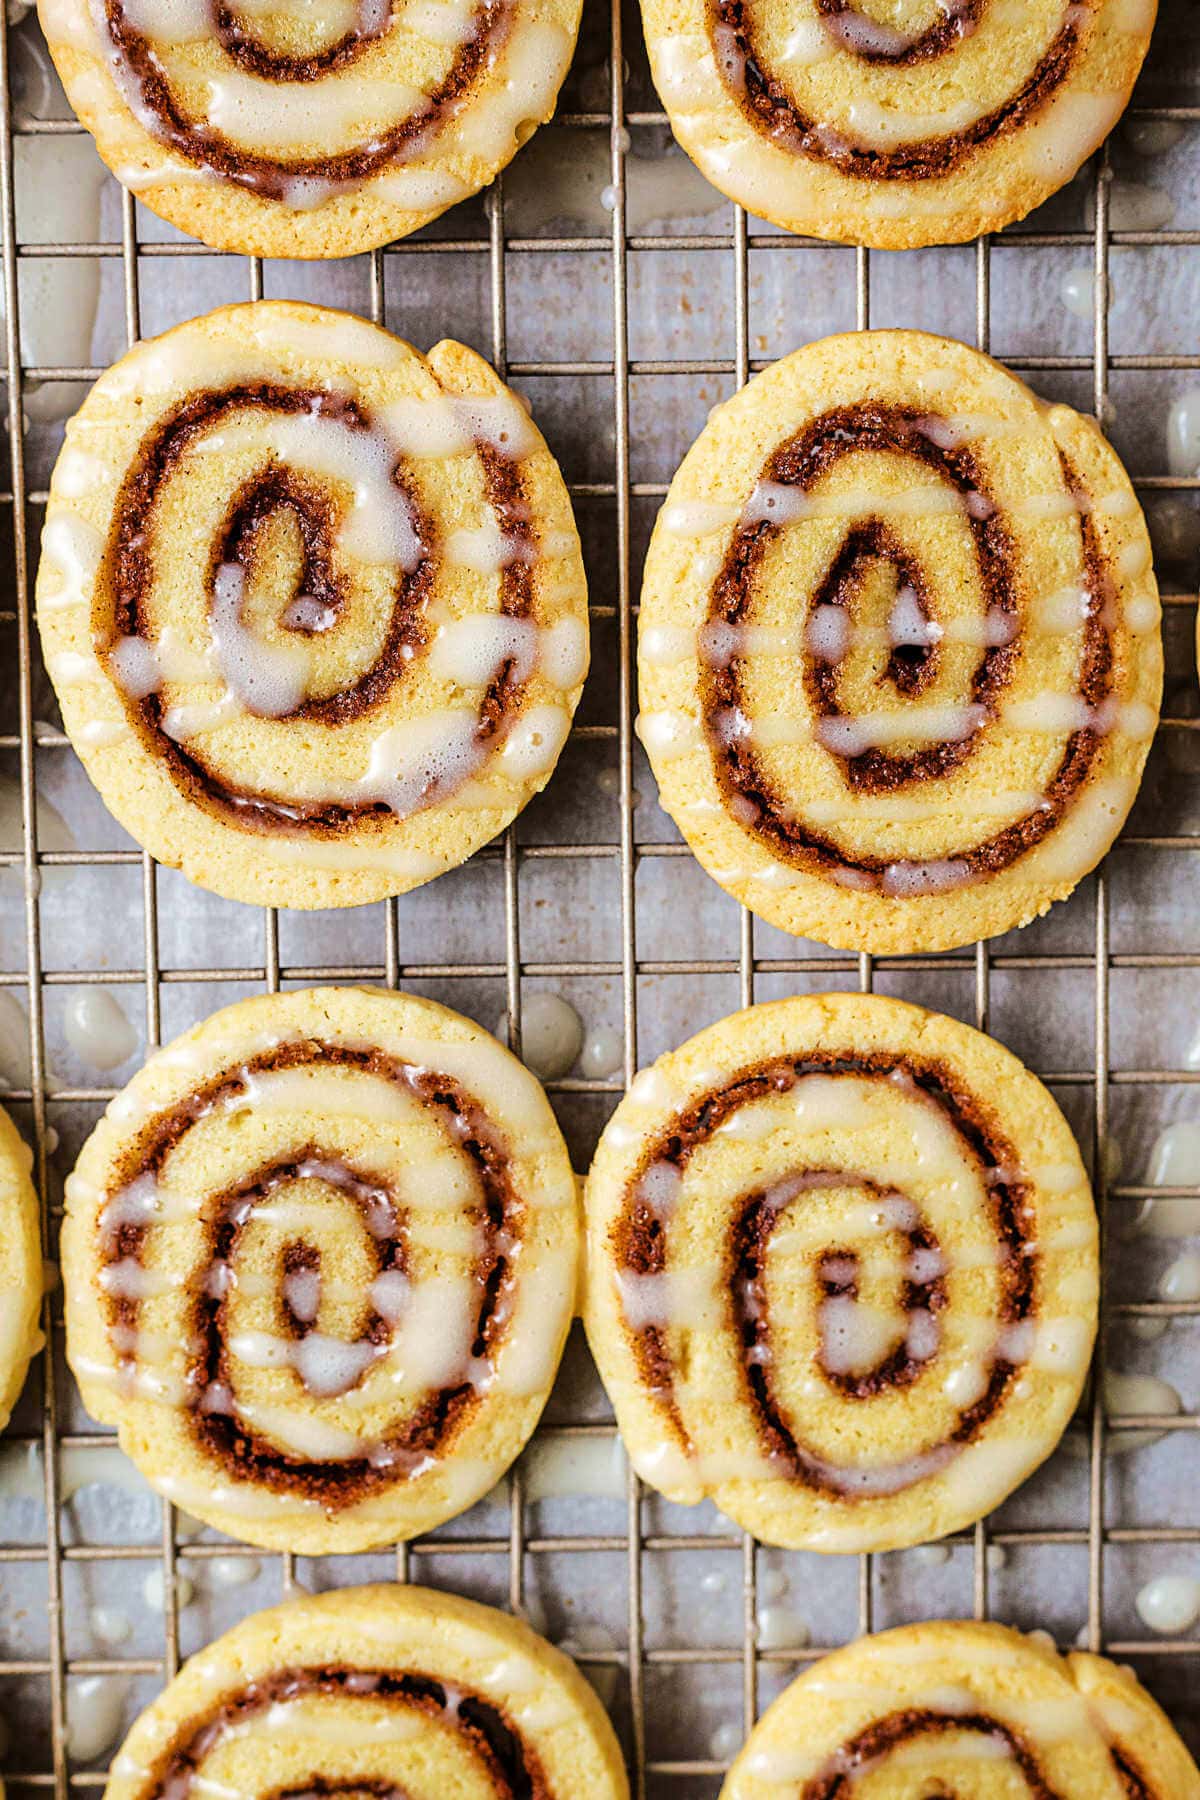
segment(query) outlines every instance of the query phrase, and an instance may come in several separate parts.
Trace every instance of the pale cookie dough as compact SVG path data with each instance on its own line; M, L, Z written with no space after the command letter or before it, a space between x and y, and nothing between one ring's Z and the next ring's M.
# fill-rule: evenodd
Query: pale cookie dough
M1097 1223L1086 1175L1069 1128L1046 1088L998 1043L955 1020L882 996L833 993L760 1004L710 1027L638 1075L603 1133L586 1186L585 1326L634 1469L669 1500L690 1505L707 1498L764 1543L832 1553L889 1550L958 1532L993 1509L1054 1451L1083 1389L1095 1334L1099 1277Z
M1105 139L1124 110L1149 44L1158 0L787 0L641 0L654 79L678 140L714 186L750 211L798 233L886 248L962 242L1023 217L1065 184Z
M1132 805L1157 722L1162 683L1161 614L1146 525L1127 474L1093 421L1064 406L1044 403L1002 366L963 344L907 330L841 335L804 347L762 373L715 411L672 482L647 557L639 626L639 728L664 804L708 873L765 920L801 937L876 954L943 950L1022 926L1069 892L1109 849Z
M156 1491L233 1537L299 1553L349 1552L408 1539L467 1509L493 1488L525 1445L549 1396L575 1307L579 1233L577 1196L567 1151L539 1082L479 1026L429 1000L378 990L326 988L257 997L224 1009L157 1053L110 1106L69 1177L62 1239L68 1358L91 1416L117 1428L121 1445Z
M39 0L39 17L68 98L114 175L155 213L215 248L268 257L341 258L404 237L493 180L540 123L549 119L575 48L581 0L409 0L393 9L385 0L312 0L300 9L277 0L255 6L196 0Z
M0 1109L0 1430L6 1424L23 1387L30 1360L43 1344L40 1320L44 1286L37 1194L30 1178L31 1152L7 1114Z
M968 1622L930 1622L867 1636L811 1665L767 1710L733 1764L720 1800L849 1800L863 1783L882 1787L897 1800L916 1800L931 1793L1035 1793L1061 1800L1200 1800L1200 1774L1166 1715L1128 1669L1087 1653L1061 1657L1043 1634L1025 1636L1003 1625Z
M408 890L463 861L502 830L549 778L566 739L588 664L587 590L571 506L558 467L520 400L473 350L445 341L425 356L361 318L308 305L270 301L224 308L139 345L102 377L71 424L52 479L36 590L43 649L69 736L112 813L158 859L219 894L252 903L308 908L356 905Z
M367 1796L392 1800L628 1800L629 1791L614 1731L595 1693L571 1660L513 1617L451 1594L412 1586L378 1585L308 1595L248 1618L195 1656L136 1722L113 1763L104 1800L197 1800L200 1794Z

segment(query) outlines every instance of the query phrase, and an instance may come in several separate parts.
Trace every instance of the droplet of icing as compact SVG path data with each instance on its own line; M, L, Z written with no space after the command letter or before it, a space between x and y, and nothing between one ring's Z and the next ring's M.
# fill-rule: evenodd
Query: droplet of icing
M1200 1579L1190 1574L1176 1573L1157 1576L1141 1587L1136 1595L1135 1604L1139 1617L1151 1630L1168 1635L1189 1631L1200 1619Z
M709 1742L711 1756L716 1761L726 1764L730 1762L741 1747L743 1739L742 1729L732 1721L725 1721L716 1727L712 1733Z
M256 1557L243 1555L230 1555L212 1558L205 1563L204 1567L207 1580L210 1586L229 1589L251 1584L261 1572L261 1564Z
M68 1755L74 1763L92 1764L109 1749L121 1734L129 1683L122 1677L109 1674L73 1678L68 1682L66 1699Z
M1109 207L1109 226L1113 232L1158 230L1169 225L1175 216L1175 204L1169 193L1148 184L1126 180L1117 180L1111 185Z
M597 1436L539 1435L525 1452L520 1465L523 1474L525 1498L530 1502L578 1496L624 1500L627 1489L626 1459L620 1439L615 1436Z
M944 1543L932 1543L915 1547L910 1553L913 1560L927 1567L942 1566L950 1562L952 1555L951 1547Z
M105 986L93 986L77 990L68 1002L64 1013L64 1029L67 1041L80 1059L103 1072L118 1067L132 1055L137 1045L137 1035L122 1007Z
M1181 142L1185 132L1184 124L1180 121L1171 119L1143 119L1129 118L1123 127L1123 135L1131 150L1140 156L1154 156L1168 152Z
M578 1059L583 1043L583 1026L579 1014L560 994L536 991L523 1000L521 1014L521 1052L524 1063L542 1081L557 1079L565 1075ZM505 1027L501 1023L496 1034L503 1040Z
M1151 1315L1137 1315L1128 1319L1127 1324L1131 1335L1143 1342L1154 1342L1161 1338L1167 1331L1169 1324L1167 1319Z
M1068 313L1081 318L1091 319L1094 313L1095 299L1095 282L1094 269L1089 265L1080 265L1068 270L1062 281L1060 291L1063 304ZM1113 294L1110 289L1109 298L1110 309L1113 301Z
M718 1568L708 1570L702 1577L700 1584L702 1591L711 1594L719 1594L724 1592L726 1587L726 1579L724 1571Z
M92 1636L98 1643L108 1646L116 1646L127 1642L132 1634L133 1626L131 1618L125 1611L117 1607L97 1605L89 1613L89 1623Z
M1192 1251L1183 1254L1170 1264L1160 1278L1158 1290L1161 1297L1167 1301L1183 1303L1192 1303L1200 1301L1200 1252Z
M1166 438L1168 469L1173 476L1192 478L1200 473L1200 386L1192 386L1174 400L1168 415Z
M1200 1121L1178 1120L1166 1128L1156 1139L1151 1151L1148 1180L1155 1187L1200 1187ZM1200 1199L1183 1196L1151 1196L1144 1201L1136 1217L1137 1230L1149 1236L1172 1237L1200 1234Z
M164 1572L161 1566L156 1566L147 1572L142 1585L142 1594L146 1605L150 1610L160 1612L164 1611ZM175 1577L176 1605L181 1610L190 1605L195 1596L194 1584L188 1576L177 1570Z
M1109 1369L1104 1372L1103 1389L1105 1411L1110 1416L1144 1414L1165 1416L1179 1414L1182 1409L1181 1397L1176 1389L1160 1377L1138 1373L1127 1373ZM1146 1447L1159 1441L1164 1433L1153 1429L1130 1429L1112 1432L1107 1440L1107 1447L1114 1455Z
M810 1632L806 1621L793 1609L780 1605L769 1605L759 1609L757 1615L757 1639L760 1649L804 1648L810 1642Z
M998 1573L1006 1567L1008 1562L1008 1553L1004 1546L997 1544L989 1544L987 1548L986 1557L987 1568L990 1573Z
M623 1037L619 1031L608 1027L599 1027L590 1032L585 1038L579 1057L581 1073L588 1079L602 1079L617 1072L621 1067L623 1059Z

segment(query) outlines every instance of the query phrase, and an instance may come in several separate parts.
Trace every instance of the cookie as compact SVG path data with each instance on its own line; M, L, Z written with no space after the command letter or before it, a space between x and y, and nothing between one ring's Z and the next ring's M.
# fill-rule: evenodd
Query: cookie
M579 1228L571 1163L539 1082L483 1029L432 1001L376 990L327 988L257 997L222 1010L155 1055L111 1105L85 1146L68 1184L62 1242L68 1358L91 1416L118 1429L121 1447L157 1491L216 1528L255 1544L313 1554L359 1550L410 1538L467 1509L492 1489L528 1440L549 1394L575 1307Z
M227 307L136 347L99 381L69 428L52 480L36 592L45 658L72 742L112 813L154 856L215 893L249 902L310 909L359 904L406 891L464 860L504 828L549 778L569 728L588 660L586 585L570 503L556 464L520 401L473 351L445 341L427 356L354 316L288 301Z
M0 1108L0 1430L5 1426L23 1387L30 1361L43 1344L40 1319L44 1288L37 1194L30 1178L31 1152L7 1114Z
M1124 469L1094 423L1064 406L1043 403L995 361L959 343L903 330L838 335L796 352L759 375L715 412L673 479L647 555L639 634L640 731L664 804L708 872L748 907L781 929L840 948L886 953L932 951L973 942L1028 922L1070 891L1107 851L1132 805L1157 720L1162 680L1160 610L1145 522Z
M935 1539L981 1519L1053 1452L1083 1388L1096 1328L1099 1235L1087 1179L1067 1123L1042 1084L999 1044L955 1020L882 996L833 993L765 1003L722 1020L639 1074L603 1133L586 1187L585 1328L631 1459L641 1478L675 1503L708 1499L763 1543L819 1551L881 1551Z
M194 1656L134 1725L112 1765L104 1800L196 1800L204 1793L376 1796L380 1800L513 1800L628 1800L628 1786L613 1728L589 1684L569 1659L515 1618L451 1594L415 1587L383 1584L308 1595L248 1618Z
M553 108L575 47L581 0L419 0L394 8L377 0L241 7L200 0L182 10L171 0L39 0L39 18L68 99L115 176L157 215L215 248L264 257L328 258L349 256L406 236L492 181Z
M936 1792L1029 1792L1064 1800L1199 1800L1200 1775L1169 1720L1131 1672L1095 1655L1060 1656L1042 1633L1028 1636L996 1623L936 1622L906 1626L864 1638L818 1661L788 1687L764 1714L729 1772L720 1800L780 1800L783 1795L825 1800L869 1779L899 1796Z
M787 5L741 0L641 0L653 76L677 139L711 183L751 212L795 232L888 249L961 242L1023 217L1065 184L1105 139L1124 110L1149 44L1158 0L889 0L799 0Z

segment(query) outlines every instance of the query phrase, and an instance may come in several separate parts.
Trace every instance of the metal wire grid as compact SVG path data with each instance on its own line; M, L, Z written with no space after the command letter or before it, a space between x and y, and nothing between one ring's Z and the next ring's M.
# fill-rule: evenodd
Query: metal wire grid
M763 364L749 355L749 251L804 252L809 241L753 232L744 210L733 206L729 232L642 237L626 235L626 126L666 124L662 113L627 110L621 0L610 0L610 110L559 115L560 125L609 131L613 207L610 236L516 238L506 234L502 180L488 195L486 238L428 239L389 246L387 256L487 254L490 274L491 358L502 376L612 376L615 449L613 480L572 484L575 500L613 502L617 557L615 593L591 608L594 620L616 620L619 648L618 717L612 724L575 727L574 737L616 740L621 814L616 842L519 845L513 827L487 855L503 861L504 961L448 964L402 962L397 902L385 904L383 958L374 964L281 966L277 914L264 912L262 962L252 967L170 968L160 958L156 865L145 852L40 851L37 839L30 577L37 555L31 548L29 510L47 498L26 482L22 395L26 380L93 380L99 368L21 365L18 264L25 257L120 258L127 341L140 337L142 261L213 255L197 242L139 243L135 201L123 191L120 242L19 243L14 201L13 134L68 135L82 130L74 121L14 121L6 33L0 33L0 197L12 486L0 499L12 508L19 731L0 737L0 750L19 751L23 823L21 851L0 854L24 873L25 970L0 974L0 986L28 987L31 1085L6 1097L31 1106L38 1187L47 1196L48 1103L107 1102L115 1090L103 1087L48 1088L43 1029L44 988L69 982L142 985L147 1044L160 1042L160 991L163 983L237 981L277 990L283 981L503 977L512 1045L520 1052L522 977L619 975L623 1001L623 1080L562 1079L551 1090L618 1096L638 1066L637 978L657 974L738 974L742 1005L753 1002L758 974L855 974L867 992L880 968L973 970L975 1022L988 1028L992 970L1072 970L1091 981L1094 1018L1093 1066L1041 1072L1054 1085L1093 1090L1095 1184L1103 1228L1109 1201L1137 1202L1149 1196L1200 1197L1200 1188L1108 1184L1104 1150L1114 1084L1200 1083L1200 1070L1109 1069L1109 981L1113 969L1200 968L1200 952L1110 951L1108 881L1099 875L1091 954L995 953L983 942L971 952L935 958L757 957L752 916L742 909L736 947L721 960L639 960L634 878L640 858L689 855L682 844L637 842L634 831L631 503L664 494L666 485L630 479L630 381L634 376L732 374L740 385ZM507 1536L418 1540L397 1549L395 1573L402 1581L427 1554L506 1556L510 1605L523 1606L528 1558L574 1550L624 1552L628 1590L626 1651L580 1653L582 1663L617 1663L627 1672L632 1785L638 1800L672 1791L676 1777L719 1777L724 1765L713 1759L657 1760L648 1755L645 1687L649 1668L702 1662L739 1667L745 1730L757 1716L760 1669L806 1663L828 1649L763 1650L756 1647L757 1548L748 1534L655 1536L644 1528L639 1483L629 1473L624 1536L531 1535L519 1475L514 1479ZM41 1445L46 1509L45 1546L0 1546L0 1566L46 1560L50 1654L44 1659L0 1661L0 1675L49 1677L52 1767L8 1770L11 1787L67 1791L103 1785L103 1773L69 1768L65 1724L66 1676L120 1673L172 1677L180 1664L176 1563L231 1554L230 1545L180 1543L173 1508L164 1501L159 1545L113 1547L62 1543L57 1450L109 1444L112 1437L63 1432L53 1378L54 1346L62 1328L47 1297L43 1416ZM1087 1528L973 1530L973 1592L976 1617L989 1615L988 1545L1087 1545L1088 1647L1126 1657L1200 1659L1196 1641L1112 1639L1104 1633L1102 1577L1106 1545L1127 1543L1200 1543L1200 1523L1122 1527L1104 1517L1105 1436L1115 1428L1195 1431L1200 1414L1105 1416L1098 1392L1090 1402ZM628 258L631 251L729 251L736 343L734 359L632 360L629 354ZM1109 254L1111 246L1200 246L1200 230L1110 231L1108 155L1098 158L1093 230L1028 232L975 244L976 340L990 351L992 254L1087 244L1095 274L1092 354L1024 356L1013 361L1024 371L1089 371L1096 416L1105 418L1113 370L1182 370L1200 367L1200 347L1180 355L1110 355L1108 334ZM613 272L612 353L584 361L514 361L507 356L506 266L509 255L569 255L608 250ZM38 896L40 868L141 864L142 967L76 972L43 968ZM529 859L614 858L619 869L621 960L527 961L520 954L520 868ZM63 1564L111 1559L162 1563L164 1627L161 1659L66 1658L63 1624ZM642 1605L645 1558L666 1550L740 1550L743 1585L741 1647L646 1645ZM1118 849L1169 853L1200 851L1200 834L1124 835ZM855 306L858 329L871 322L871 254L856 251ZM1168 1317L1200 1313L1200 1305L1133 1301L1105 1309L1111 1313ZM858 1615L863 1632L874 1623L873 1558L859 1558ZM385 252L370 257L370 315L384 318ZM1141 119L1200 122L1200 106L1134 108ZM1197 480L1156 475L1136 481L1143 490L1200 489ZM542 1430L577 1436L613 1433L608 1425L562 1425ZM63 734L37 732L38 752L69 748ZM262 264L250 259L249 298L262 297ZM1165 718L1164 731L1200 730L1200 720ZM1165 593L1168 609L1195 606L1193 594ZM280 1558L283 1592L294 1586L293 1558ZM53 1245L56 1208L45 1205L46 1249Z

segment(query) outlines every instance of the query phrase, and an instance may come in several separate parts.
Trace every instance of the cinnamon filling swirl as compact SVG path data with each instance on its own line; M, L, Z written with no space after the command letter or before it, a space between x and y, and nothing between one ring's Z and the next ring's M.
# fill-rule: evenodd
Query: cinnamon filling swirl
M898 1061L886 1051L853 1056L818 1051L798 1059L756 1064L698 1100L649 1143L626 1189L624 1204L611 1232L618 1271L636 1279L668 1272L668 1211L647 1193L646 1175L665 1166L681 1175L694 1155L739 1109L765 1096L788 1094L806 1077L869 1078L900 1086L950 1124L967 1162L977 1168L984 1181L1000 1291L994 1318L995 1341L981 1392L959 1409L953 1427L940 1443L903 1461L864 1471L836 1466L798 1440L777 1393L766 1266L772 1233L807 1194L849 1187L872 1199L907 1246L907 1273L898 1300L907 1327L900 1341L866 1368L845 1364L831 1352L830 1333L821 1322L820 1373L832 1390L852 1403L914 1384L938 1352L940 1315L948 1304L937 1235L913 1200L853 1170L797 1169L767 1190L754 1189L736 1201L730 1235L720 1250L730 1323L743 1352L745 1391L762 1451L778 1474L812 1489L840 1496L897 1492L943 1467L996 1416L1023 1361L1022 1343L1037 1315L1038 1258L1032 1234L1029 1185L1017 1172L1016 1154L982 1104L940 1062ZM669 1323L626 1320L639 1371L685 1454L693 1449L678 1401ZM819 1306L857 1304L858 1261L854 1251L833 1245L822 1254L815 1274Z
M473 15L469 34L455 47L448 71L416 109L355 149L287 161L238 143L203 117L192 116L176 94L151 35L137 27L121 0L102 0L113 73L133 113L160 142L192 164L261 197L302 205L324 197L333 189L355 185L422 152L464 102L507 43L515 18L514 0L481 0ZM303 87L353 66L375 42L392 30L392 11L384 0L359 0L357 23L347 32L321 50L302 55L279 52L250 31L240 11L221 0L211 0L214 37L238 67L261 79Z
M987 725L995 720L1008 690L1020 647L1022 596L1011 532L970 447L946 441L937 421L907 405L863 404L830 410L780 446L764 467L760 488L804 495L845 456L864 449L902 457L934 471L957 499L970 537L989 641L981 645L955 732L907 753L857 741L853 726L840 720L838 653L809 646L804 678L822 743L836 758L847 788L855 795L885 794L948 776L969 762ZM889 857L852 852L797 814L775 787L747 728L745 656L704 663L700 679L701 710L717 782L733 815L780 859L798 869L825 874L856 888L889 891L888 882L907 878L915 892L924 874L918 863L899 877ZM1073 697L1087 722L1072 730L1034 808L990 837L953 851L953 884L1000 873L1042 842L1057 828L1093 771L1104 743L1113 676L1111 584L1081 480L1060 449L1063 487L1079 504L1084 573L1080 657ZM938 672L937 629L931 630L932 597L919 564L897 541L883 520L871 516L852 525L815 593L811 617L850 621L867 571L890 563L916 614L916 627L893 643L883 682L905 699L921 694ZM756 578L769 545L787 526L752 507L733 535L710 596L705 629L735 636L752 612Z
M242 830L335 838L397 808L384 796L311 800L233 781L205 756L201 737L178 724L155 681L148 692L132 690L122 660L130 642L153 654L152 600L159 549L159 513L170 478L206 433L245 413L328 426L366 458L388 458L385 496L407 512L411 554L396 565L389 615L374 662L347 686L263 697L267 682L252 680L236 697L252 715L337 729L376 710L412 675L429 643L428 613L440 554L438 525L420 507L401 455L358 402L335 393L262 382L196 393L174 410L142 445L123 486L108 552L113 600L92 622L98 654L124 697L127 714L147 749L163 761L184 795ZM210 557L207 581L210 626L219 607L230 635L244 628L245 599L261 573L269 580L269 533L282 524L293 530L298 551L295 590L276 618L283 636L308 641L340 624L347 608L347 579L337 557L342 510L317 478L273 459L233 496ZM532 620L537 538L518 461L489 440L473 440L504 561L498 567L500 615L509 621ZM475 766L503 744L524 703L528 670L515 655L500 658L478 705L473 739L458 750L458 762L409 794L405 811L433 804L455 790Z
M757 38L747 0L710 0L708 20L721 78L748 120L774 143L862 180L915 181L950 176L979 149L1026 126L1069 80L1094 9L1094 0L1064 5L1062 22L1055 36L1019 87L1000 105L960 129L890 147L857 143L847 133L804 112L770 68ZM818 0L825 30L841 47L868 62L906 67L950 54L983 17L986 0L955 4L926 31L913 36L874 26L847 0Z
M478 1406L506 1334L525 1221L525 1203L515 1190L509 1149L478 1103L454 1080L375 1050L308 1041L280 1045L220 1074L145 1126L118 1163L100 1220L101 1266L109 1335L118 1352L117 1383L139 1376L142 1294L138 1278L156 1222L155 1183L169 1158L199 1120L249 1094L256 1076L330 1065L382 1078L439 1115L447 1138L469 1158L479 1185L480 1200L467 1209L477 1246L468 1278L474 1294L469 1350L457 1378L425 1395L406 1417L357 1454L321 1461L286 1452L246 1420L238 1404L236 1350L231 1346L228 1317L244 1235L257 1212L285 1185L308 1178L334 1190L355 1206L373 1267L354 1340L318 1339L321 1254L298 1226L283 1242L276 1266L284 1336L271 1340L268 1367L285 1359L314 1398L330 1399L356 1389L391 1346L408 1286L407 1207L392 1186L312 1142L291 1149L204 1199L199 1221L206 1250L188 1272L188 1359L183 1402L195 1442L234 1477L318 1502L330 1513L355 1505L371 1494L423 1469L447 1451Z
M368 1700L394 1708L405 1708L428 1719L444 1722L466 1737L502 1800L555 1800L537 1752L501 1706L479 1694L419 1671L322 1665L279 1669L248 1682L201 1717L191 1719L181 1734L146 1775L137 1800L187 1800L202 1777L205 1760L229 1732L260 1716L268 1707L311 1698ZM384 1800L407 1800L405 1790L368 1777L332 1780L317 1774L301 1788L290 1789L268 1800L306 1800L307 1795L368 1794Z

